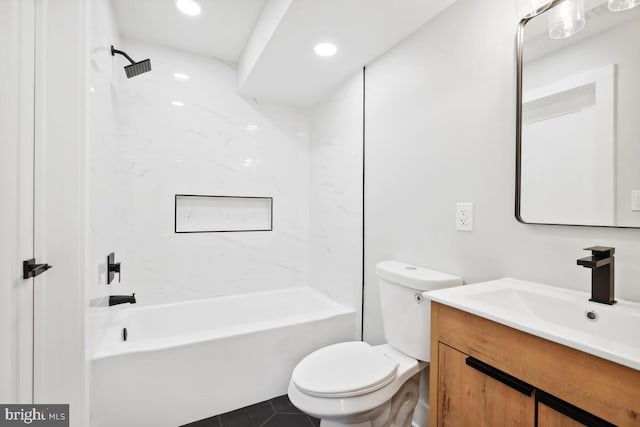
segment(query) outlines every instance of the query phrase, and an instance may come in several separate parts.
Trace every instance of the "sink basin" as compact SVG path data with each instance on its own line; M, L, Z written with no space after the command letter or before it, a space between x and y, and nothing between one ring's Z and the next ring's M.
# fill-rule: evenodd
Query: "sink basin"
M610 306L588 301L591 294L510 278L428 292L423 293L425 298L462 310L505 325L591 354L640 371L640 304L619 300L617 304Z

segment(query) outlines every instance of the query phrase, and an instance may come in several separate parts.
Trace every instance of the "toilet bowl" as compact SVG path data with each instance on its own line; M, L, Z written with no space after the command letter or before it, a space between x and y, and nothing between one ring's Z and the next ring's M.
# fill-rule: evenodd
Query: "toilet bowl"
M429 354L430 309L429 302L423 300L422 293L426 291L461 285L463 280L456 276L406 264L396 261L385 261L376 266L379 283L384 327L387 344L372 346L364 342L346 342L322 348L308 355L294 368L288 389L288 395L293 404L306 413L321 419L321 427L349 426L354 427L407 427L411 425L414 410L419 399L419 386L422 370L428 366Z
M326 347L311 354L298 364L294 370L288 389L289 398L301 410L322 420L322 426L383 426L385 423L375 423L376 419L398 418L402 415L410 420L413 410L418 399L419 372L427 365L408 356L388 345L372 346L363 342L347 342ZM391 400L398 393L396 405L391 405ZM390 414L405 409L405 414ZM406 412L407 406L411 409L410 413ZM398 392L404 385L404 391Z

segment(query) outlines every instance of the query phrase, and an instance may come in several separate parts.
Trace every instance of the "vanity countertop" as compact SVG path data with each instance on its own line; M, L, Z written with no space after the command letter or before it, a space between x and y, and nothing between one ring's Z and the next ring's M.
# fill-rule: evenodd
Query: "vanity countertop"
M427 292L422 295L428 299L496 322L513 328L605 359L640 371L640 304L621 300L611 306L590 301L588 293L510 278L502 279Z

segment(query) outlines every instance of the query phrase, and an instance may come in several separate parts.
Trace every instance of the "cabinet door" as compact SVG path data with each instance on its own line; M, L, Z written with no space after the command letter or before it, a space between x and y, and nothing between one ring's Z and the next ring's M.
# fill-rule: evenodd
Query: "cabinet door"
M582 427L586 425L578 422L558 411L542 403L538 403L537 408L537 426L542 427Z
M440 426L465 427L481 426L492 427L504 427L535 426L535 402L532 396L534 388L510 376L440 342L439 346L438 403L438 420Z
M535 401L536 399L536 427L580 427L584 426L593 427L614 427L616 426L558 398L540 390L536 390Z

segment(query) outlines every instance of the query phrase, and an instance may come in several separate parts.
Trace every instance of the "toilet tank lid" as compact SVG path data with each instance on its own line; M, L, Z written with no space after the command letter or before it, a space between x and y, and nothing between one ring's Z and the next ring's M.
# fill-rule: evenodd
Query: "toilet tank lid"
M423 291L427 291L462 285L463 281L461 277L393 260L380 262L376 266L376 270L377 276L391 282L399 284L412 289Z

